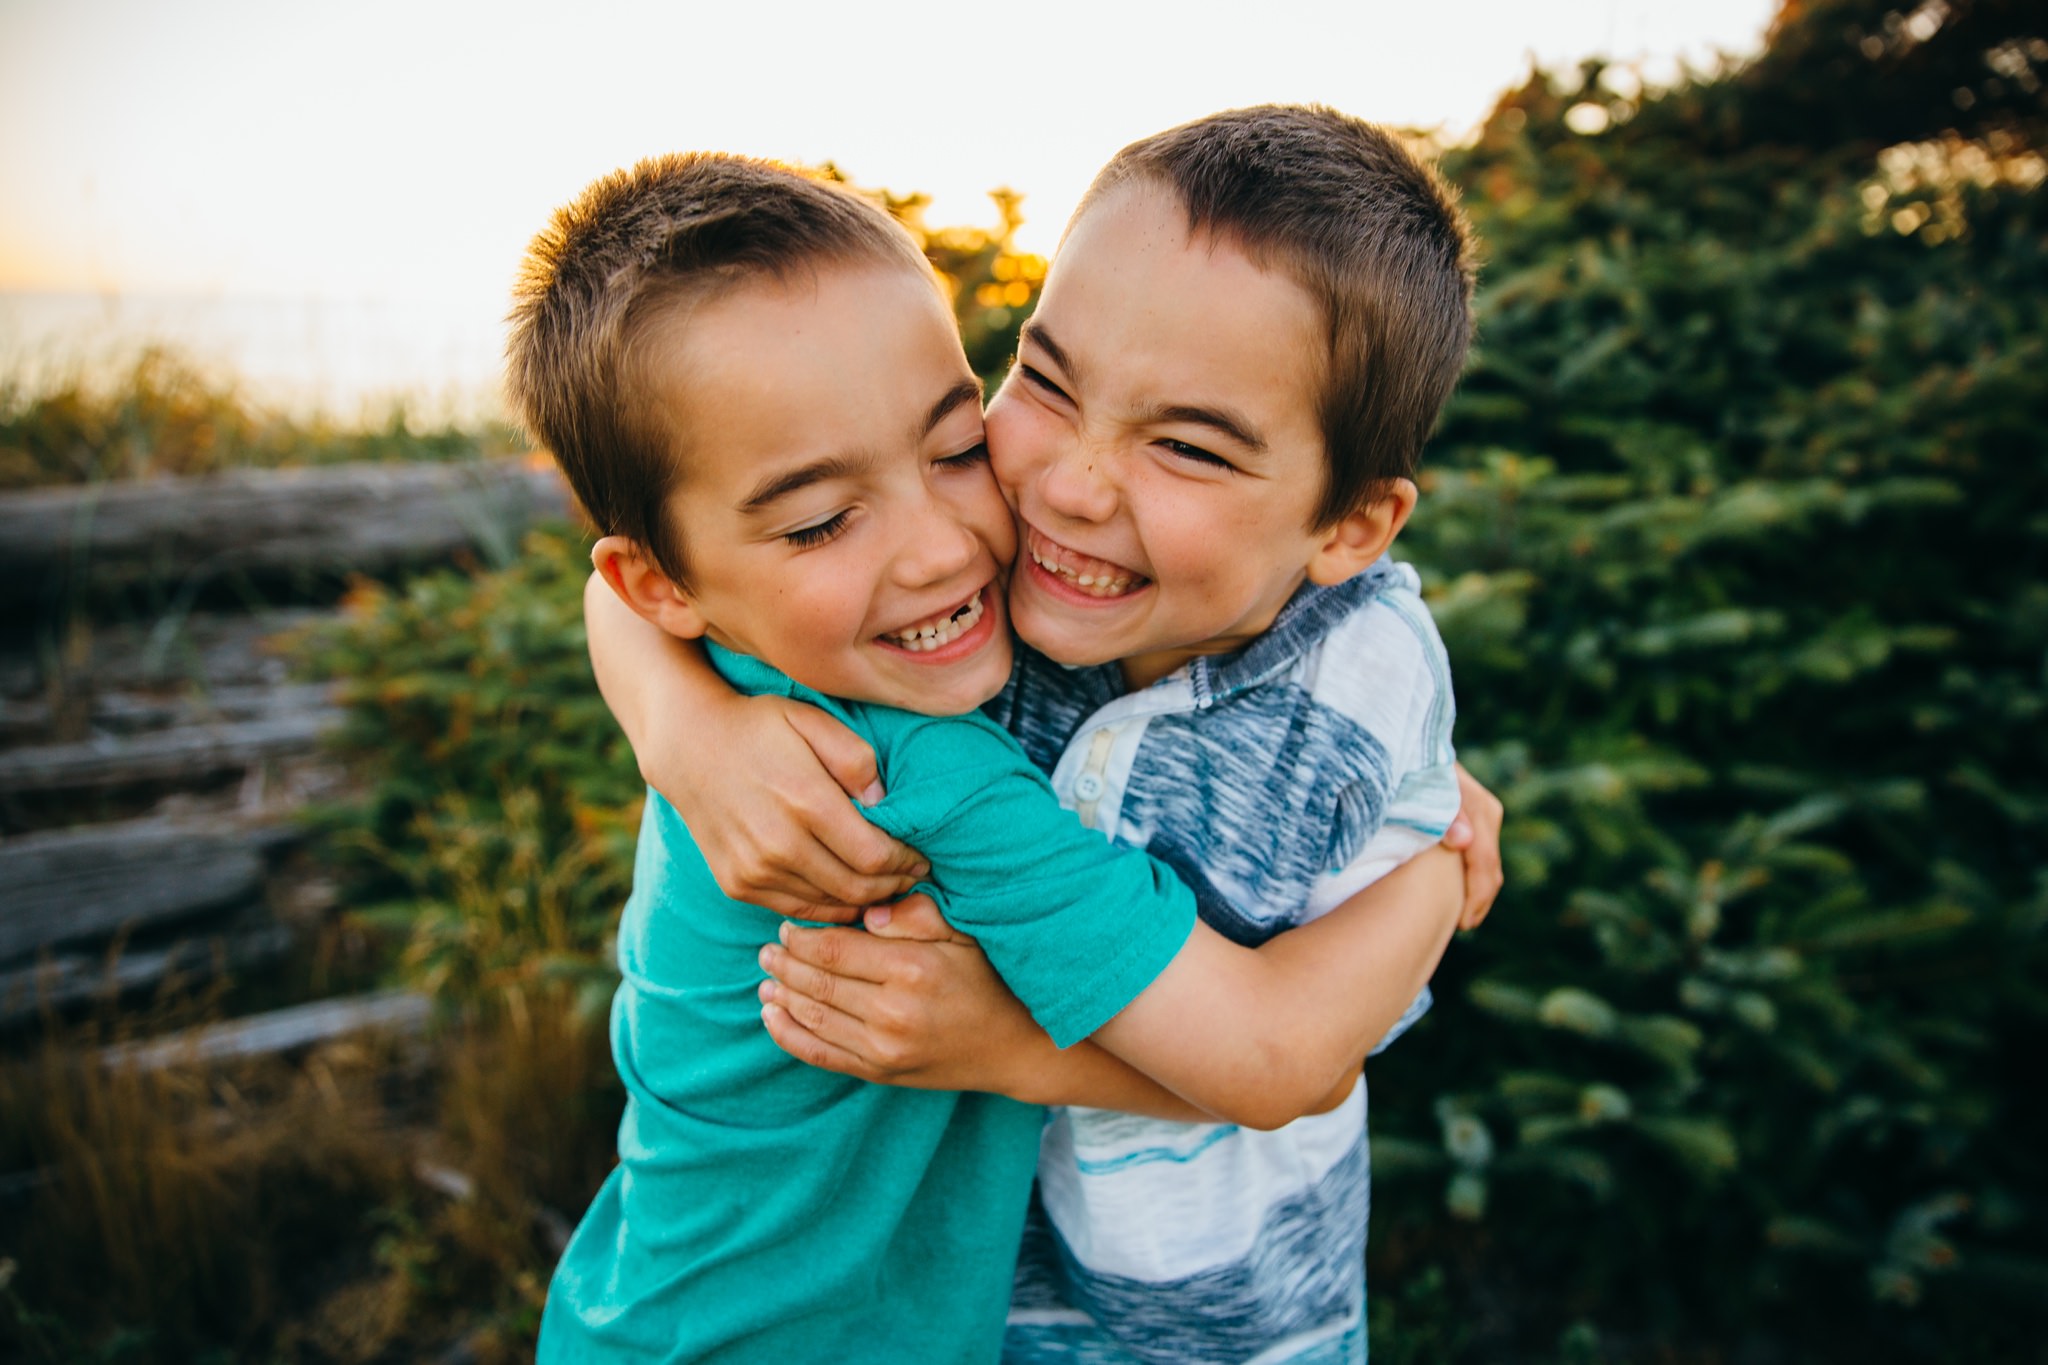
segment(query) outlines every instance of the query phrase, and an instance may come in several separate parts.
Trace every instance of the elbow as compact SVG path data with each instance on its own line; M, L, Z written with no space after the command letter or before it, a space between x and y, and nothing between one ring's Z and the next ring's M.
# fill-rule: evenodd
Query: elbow
M1298 1111L1294 1106L1265 1107L1235 1121L1239 1127L1259 1131L1274 1131L1285 1127L1302 1117L1305 1111Z
M1262 1097L1234 1097L1229 1103L1205 1105L1218 1121L1226 1122L1241 1128L1263 1131L1272 1131L1285 1126L1300 1115L1291 1106Z
M1348 1099L1360 1080L1361 1068L1351 1064L1334 1080L1327 1072L1288 1074L1280 1069L1269 1069L1260 1083L1246 1087L1215 1105L1207 1106L1220 1119L1248 1129L1271 1131L1284 1127L1304 1117L1333 1111Z
M1327 1112L1341 1103L1341 1095L1333 1102L1325 1102L1325 1096L1319 1094L1312 1099L1295 1096L1282 1096L1258 1099L1250 1103L1229 1105L1217 1116L1239 1127L1260 1131L1273 1131L1283 1128L1308 1115Z

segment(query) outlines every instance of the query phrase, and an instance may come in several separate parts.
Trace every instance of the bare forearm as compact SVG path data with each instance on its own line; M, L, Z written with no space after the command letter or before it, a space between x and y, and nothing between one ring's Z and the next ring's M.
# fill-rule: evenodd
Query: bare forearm
M1195 1105L1093 1043L1083 1041L1063 1051L1053 1048L1048 1038L1045 1055L1033 1060L1027 1073L1008 1089L1013 1097L1032 1103L1089 1107L1190 1122L1214 1122L1217 1116Z
M1251 1127L1273 1127L1320 1108L1355 1075L1363 1059L1425 984L1452 933L1461 898L1462 874L1455 854L1428 852L1321 919L1281 935L1253 953L1198 929L1189 946L1143 996L1095 1035L1096 1041L1191 1103Z
M633 747L644 776L655 783L650 761L658 751L656 721L661 714L708 715L734 695L706 661L701 648L663 631L630 610L594 572L585 586L584 607L592 666L602 696Z

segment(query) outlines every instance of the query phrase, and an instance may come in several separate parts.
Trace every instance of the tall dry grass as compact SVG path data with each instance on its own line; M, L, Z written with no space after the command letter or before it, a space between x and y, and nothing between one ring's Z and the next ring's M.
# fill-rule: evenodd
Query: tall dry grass
M24 1055L0 1063L0 1172L33 1173L34 1187L1 1213L0 1359L31 1361L373 1361L435 1355L457 1346L477 1361L517 1360L530 1350L548 1276L567 1230L609 1167L619 1108L603 1022L562 990L519 991L473 1007L418 1046L363 1038L326 1045L303 1057L149 1070L101 1064L102 1028L56 1030Z
M215 378L174 350L153 346L124 368L99 373L75 368L56 381L29 385L17 376L0 376L0 491L44 485L214 473L230 468L305 465L357 461L450 460L505 453L522 447L507 427L487 426L472 430L448 424L418 425L402 405L393 405L379 420L339 421L329 417L297 418L262 408L230 382Z

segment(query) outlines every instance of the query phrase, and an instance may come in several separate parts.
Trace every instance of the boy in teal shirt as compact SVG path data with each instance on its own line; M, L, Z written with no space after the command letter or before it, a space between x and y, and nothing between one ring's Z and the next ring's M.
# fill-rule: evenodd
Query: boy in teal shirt
M1292 1113L1352 1084L1345 1071L1426 977L1456 912L1456 869L1433 868L1440 915L1384 914L1361 902L1255 953L1194 925L1192 896L1157 864L1079 827L1012 741L970 711L1001 688L1012 666L1005 602L1016 533L986 464L975 384L929 269L904 233L864 200L762 163L706 156L659 159L597 183L535 240L515 308L511 385L531 428L558 459L602 534L593 559L617 598L668 634L710 642L714 666L735 688L821 705L872 747L889 793L869 814L932 858L926 889L957 927L974 935L1053 1045L1045 1097L1179 1115ZM1040 1125L1037 1109L995 1096L877 1088L801 1066L759 1028L757 952L777 923L769 912L726 899L667 802L650 794L621 944L613 1046L629 1096L619 1162L563 1256L542 1326L541 1359L961 1360L993 1357ZM1355 1025L1326 1048L1293 1047L1312 1019L1328 1032L1334 1017ZM1307 964L1348 966L1326 990L1302 989ZM1382 985L1365 1007L1356 982L1377 970Z

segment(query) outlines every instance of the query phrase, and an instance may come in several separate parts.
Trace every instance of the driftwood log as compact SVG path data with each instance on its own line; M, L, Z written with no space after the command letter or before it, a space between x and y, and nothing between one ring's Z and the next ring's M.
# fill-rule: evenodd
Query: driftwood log
M289 680L290 666L276 643L280 636L333 616L326 608L292 608L233 613L196 612L152 622L92 622L84 627L84 640L66 639L60 653L30 641L0 649L0 696L26 729L48 722L47 698L52 689L101 697L122 692L201 692L219 709L219 699L239 689L275 690Z
M322 736L340 720L341 712L323 699L309 700L293 690L280 699L292 703L246 719L197 722L167 730L59 744L26 746L0 751L0 797L24 798L35 794L113 788L177 779L194 780L277 758L314 752Z
M0 844L0 962L27 957L43 949L108 937L120 931L147 928L255 899L264 886L268 856L300 836L291 825L250 825L228 820L145 819L16 837Z
M168 1066L277 1055L366 1031L413 1035L425 1029L433 1011L427 997L408 991L395 990L314 1002L141 1042L118 1044L102 1050L101 1059L108 1065L153 1070Z
M190 984L208 983L222 973L238 973L275 963L290 951L296 939L292 930L282 925L272 924L180 940L167 947L139 950L130 948L114 956L104 952L65 952L42 957L32 964L0 970L0 1032L37 1020L45 1011L60 1012L93 1000L117 999L159 985L174 976Z
M382 464L237 471L210 477L41 489L0 497L0 594L19 602L41 599L60 587L75 591L107 589L144 581L187 587L231 571L259 580L371 572L447 558L467 548L509 557L522 531L534 521L571 514L571 502L554 468L523 459L436 464Z

